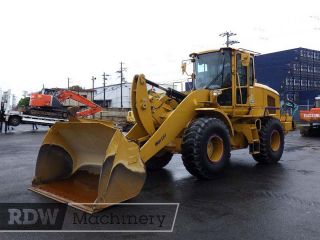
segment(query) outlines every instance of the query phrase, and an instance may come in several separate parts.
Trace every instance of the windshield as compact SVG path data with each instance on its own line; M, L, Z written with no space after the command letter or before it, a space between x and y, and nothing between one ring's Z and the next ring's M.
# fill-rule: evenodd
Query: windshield
M196 74L195 87L197 89L206 88L211 89L226 88L231 87L231 78L230 51L224 51L222 52L217 52L202 54L197 56L195 60L195 76Z

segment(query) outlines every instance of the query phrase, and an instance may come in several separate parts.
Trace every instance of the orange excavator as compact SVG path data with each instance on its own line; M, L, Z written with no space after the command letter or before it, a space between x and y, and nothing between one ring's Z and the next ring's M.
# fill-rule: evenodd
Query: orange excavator
M35 93L31 94L29 105L29 108L26 110L28 114L36 116L43 116L56 118L63 119L67 119L71 115L79 117L84 117L92 115L101 111L103 109L98 105L84 97L72 91L63 89L59 90L44 89L39 93ZM73 107L69 108L63 105L63 104L67 99L71 99L83 105L83 107Z
M315 98L315 106L309 110L301 110L300 113L300 122L301 120L300 132L302 136L312 136L316 135L320 136L320 96L319 96Z

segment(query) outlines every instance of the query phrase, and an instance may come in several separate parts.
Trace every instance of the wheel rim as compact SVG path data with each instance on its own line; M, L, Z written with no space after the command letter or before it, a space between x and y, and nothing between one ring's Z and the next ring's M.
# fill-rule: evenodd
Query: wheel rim
M281 143L280 133L276 130L273 130L271 134L270 143L271 148L274 152L279 150Z
M19 125L19 120L17 118L13 118L12 120L11 118L11 125Z
M219 162L222 157L224 149L223 141L219 136L215 135L211 137L210 138L207 145L207 155L210 161L215 162Z

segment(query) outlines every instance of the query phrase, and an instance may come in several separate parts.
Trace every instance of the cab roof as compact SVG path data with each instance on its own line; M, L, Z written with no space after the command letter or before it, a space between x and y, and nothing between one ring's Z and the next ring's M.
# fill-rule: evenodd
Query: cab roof
M237 49L236 48L224 47L226 48L214 49L204 51L196 52L189 55L195 54L199 55L204 54L216 52L223 50L228 50L242 52L251 53L249 54L253 56L256 55L260 55L260 53L245 49L241 48Z

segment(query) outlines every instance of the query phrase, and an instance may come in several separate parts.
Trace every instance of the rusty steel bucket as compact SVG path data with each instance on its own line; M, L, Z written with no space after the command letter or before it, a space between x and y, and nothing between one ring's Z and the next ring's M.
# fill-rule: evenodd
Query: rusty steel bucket
M124 135L109 122L83 119L56 123L48 132L40 149L37 160L34 179L33 177L32 185L29 189L50 198L63 202L87 212L92 213L103 209L107 207L127 200L136 196L142 190L146 175L144 164L140 158L138 145L127 140Z

